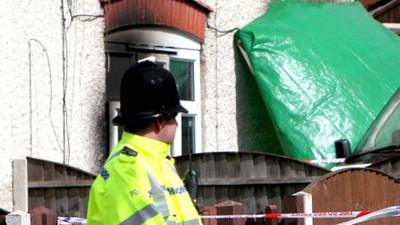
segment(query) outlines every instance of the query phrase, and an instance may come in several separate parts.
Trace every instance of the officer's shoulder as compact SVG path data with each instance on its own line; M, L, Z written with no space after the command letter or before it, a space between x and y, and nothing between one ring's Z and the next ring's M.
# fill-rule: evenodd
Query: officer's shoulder
M129 163L136 162L138 153L134 150L126 146L120 150L120 154L118 156L118 160L121 162L125 162Z
M126 146L124 147L120 150L120 154L129 156L133 157L136 157L138 153L136 153L138 152L134 150Z

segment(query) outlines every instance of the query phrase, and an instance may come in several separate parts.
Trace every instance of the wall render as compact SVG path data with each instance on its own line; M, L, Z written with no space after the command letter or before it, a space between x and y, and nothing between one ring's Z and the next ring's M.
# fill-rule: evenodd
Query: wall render
M0 2L0 63L0 103L1 107L0 118L0 153L2 157L0 181L0 207L9 210L13 210L12 188L12 160L29 156L68 164L93 173L97 172L106 151L105 106L105 63L103 39L104 22L102 16L103 12L98 0L87 0L35 1L29 0L17 1L5 0Z
M262 104L254 79L251 74L236 48L233 38L234 32L225 33L220 31L232 30L234 28L241 28L265 12L270 1L259 0L241 1L219 0L204 0L204 2L212 7L214 11L209 16L208 21L209 25L220 30L218 31L208 26L206 30L206 36L202 51L202 62L201 67L202 75L202 83L203 147L203 151L227 151L254 150L264 148L268 145L262 137L264 130L262 126L267 119L264 107L259 108L262 110L254 110L255 114L250 114L248 108L248 101L257 104Z

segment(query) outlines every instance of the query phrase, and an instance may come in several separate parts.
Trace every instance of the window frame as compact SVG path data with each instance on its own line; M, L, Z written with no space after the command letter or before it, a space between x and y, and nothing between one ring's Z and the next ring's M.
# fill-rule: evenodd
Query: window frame
M151 56L155 56L157 61L164 63L164 68L169 69L169 63L171 59L193 62L193 75L194 101L185 101L181 100L181 104L190 112L186 114L180 114L176 117L178 125L174 142L171 151L171 156L178 156L182 155L182 116L194 117L194 148L192 153L197 153L202 152L202 125L201 105L200 54L201 46L200 42L194 40L184 34L175 31L159 28L143 28L139 29L132 29L110 34L106 38L106 53L109 58L110 54L116 52L126 54L136 54L137 60ZM116 116L120 106L119 100L109 99L109 143L110 151L118 142L119 137L118 132L119 128L112 123L112 119Z
M178 50L176 55L170 55L169 60L173 59L179 61L193 62L193 75L194 101L187 101L181 100L181 104L189 111L187 114L181 114L177 116L177 121L179 125L176 132L177 134L175 138L172 154L174 156L178 156L182 155L182 117L185 116L190 117L194 117L194 128L195 126L194 135L194 148L192 153L200 153L202 148L202 139L201 141L202 134L201 123L202 119L201 110L201 98L200 91L201 93L200 66L200 52L198 51L183 49ZM168 70L169 68L169 61L168 63Z

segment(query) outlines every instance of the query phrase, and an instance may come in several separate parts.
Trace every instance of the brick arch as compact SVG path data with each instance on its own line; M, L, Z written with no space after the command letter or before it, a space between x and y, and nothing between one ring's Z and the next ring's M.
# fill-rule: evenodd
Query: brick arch
M103 3L103 6L105 14L105 33L133 26L161 26L173 28L186 33L190 34L201 42L203 42L206 22L208 13L212 11L210 7L197 0L111 0Z

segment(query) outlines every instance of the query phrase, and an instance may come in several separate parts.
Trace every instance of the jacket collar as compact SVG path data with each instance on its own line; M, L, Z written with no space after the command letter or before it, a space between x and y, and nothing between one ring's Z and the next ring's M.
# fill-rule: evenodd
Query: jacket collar
M165 158L169 155L171 145L157 140L156 140L142 136L136 135L125 131L124 133L123 131L122 137L120 143L121 144L130 148L136 151L140 155L150 159Z

